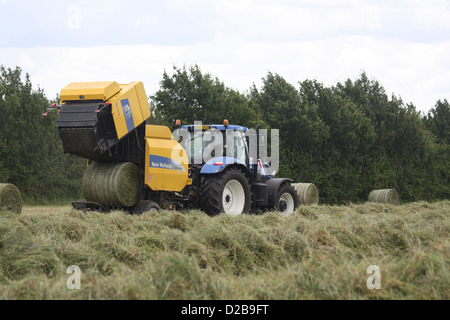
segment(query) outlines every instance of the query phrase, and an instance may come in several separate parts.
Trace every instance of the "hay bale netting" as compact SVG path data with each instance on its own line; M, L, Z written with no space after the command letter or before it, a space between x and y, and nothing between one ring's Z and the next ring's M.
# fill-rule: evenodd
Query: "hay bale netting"
M19 215L22 211L22 199L21 194L19 190L15 185L11 184L0 184L0 211L11 211Z
M373 202L386 204L399 205L400 203L399 197L395 189L384 189L380 190L375 190L369 193L369 202Z
M318 189L314 184L308 183L294 183L296 184L291 184L292 186L296 191L298 195L300 205L317 205L319 202L319 193Z
M141 182L141 178L137 166L132 163L103 163L93 162L85 171L82 182L82 190L86 200L99 203L109 208L121 208L134 206L138 201Z

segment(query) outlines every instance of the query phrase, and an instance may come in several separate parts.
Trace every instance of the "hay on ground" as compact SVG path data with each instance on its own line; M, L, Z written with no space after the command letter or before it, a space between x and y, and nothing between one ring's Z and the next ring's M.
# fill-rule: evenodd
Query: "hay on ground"
M0 211L4 211L4 210L13 212L19 215L22 211L22 201L21 194L17 187L12 184L0 184Z

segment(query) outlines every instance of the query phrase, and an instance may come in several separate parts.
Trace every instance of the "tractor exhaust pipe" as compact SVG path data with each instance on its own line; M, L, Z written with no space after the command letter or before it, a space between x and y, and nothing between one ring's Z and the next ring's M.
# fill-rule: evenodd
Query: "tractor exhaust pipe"
M256 133L256 139L257 143L256 147L257 147L256 159L256 163L252 164L253 168L254 180L257 181L258 175L258 165L260 149L259 133L262 126L262 124L258 124L255 129Z

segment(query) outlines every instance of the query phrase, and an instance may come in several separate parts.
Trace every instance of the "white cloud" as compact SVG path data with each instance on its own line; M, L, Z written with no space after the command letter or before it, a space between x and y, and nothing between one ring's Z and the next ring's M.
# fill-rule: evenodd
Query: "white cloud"
M216 76L228 86L237 89L242 92L248 90L254 82L259 87L262 78L270 71L279 74L292 84L298 87L298 81L309 79L316 79L326 85L333 85L348 78L355 79L364 69L370 77L380 81L389 95L393 93L402 97L405 103L411 102L424 112L433 107L437 99L449 98L450 66L448 59L450 51L450 41L438 44L426 44L391 41L383 41L372 37L352 36L342 36L313 42L279 43L255 42L232 42L232 39L189 46L159 46L145 45L78 48L0 48L3 63L10 67L18 65L31 74L33 84L44 88L49 98L53 98L59 90L70 82L114 80L123 83L134 81L143 81L148 95L153 94L159 89L159 83L165 68L170 73L173 64L180 68L183 64L189 65L197 63L204 72L209 72Z
M371 77L379 80L389 94L394 93L401 96L405 102L412 102L423 111L430 109L437 99L449 98L450 52L450 2L443 0L432 0L425 2L418 0L376 1L346 0L342 1L328 0L226 0L208 1L204 0L140 1L100 1L90 10L91 1L78 1L81 30L61 30L52 26L51 32L38 25L30 25L29 18L20 20L19 31L12 29L0 38L0 63L10 67L19 66L31 74L33 83L41 85L51 99L64 85L74 81L116 80L122 83L139 80L145 82L147 94L153 94L158 88L164 69L170 71L173 64L179 67L197 63L204 72L210 72L231 87L245 92L255 81L257 87L268 71L279 73L294 85L306 79L315 79L327 85L333 85L348 78L357 78L363 69ZM67 29L65 21L77 12L66 13L68 6L55 1L62 11L55 14L62 16L63 29ZM103 5L107 8L107 15L113 22L97 19ZM7 8L17 6L16 2L0 0ZM32 17L40 16L38 4ZM7 47L11 41L16 42L15 47ZM49 9L51 3L47 1L44 7ZM49 27L45 18L42 23ZM133 19L124 19L132 14Z
M156 26L159 22L159 20L157 17L153 16L142 16L144 17L139 18L134 21L135 28L138 29L152 27Z

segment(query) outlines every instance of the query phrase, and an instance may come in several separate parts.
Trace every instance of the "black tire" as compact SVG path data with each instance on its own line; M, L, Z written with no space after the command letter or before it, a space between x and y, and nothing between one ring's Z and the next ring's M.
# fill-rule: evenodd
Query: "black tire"
M251 205L251 189L247 178L244 172L236 168L231 168L219 174L209 175L205 175L201 193L201 209L209 215L217 215L223 213L232 215L236 215L249 212ZM233 212L234 208L239 208L237 212Z
M106 213L110 211L109 209L98 203L93 202L89 202L85 200L80 200L78 201L72 202L72 205L73 209L80 211L87 212L94 211L102 213Z
M140 215L146 212L153 210L159 211L160 209L160 207L156 202L147 200L143 200L133 207L130 213L133 214Z
M297 209L299 205L299 201L297 193L291 185L287 184L283 184L278 191L275 203L275 209L284 215L288 215L292 213Z

